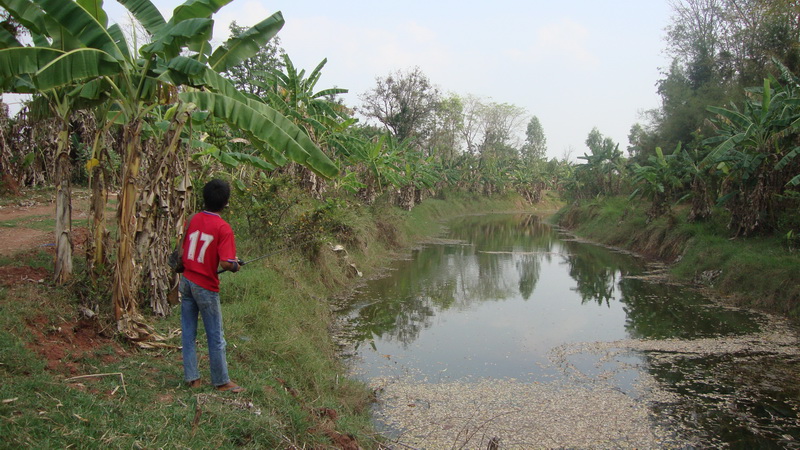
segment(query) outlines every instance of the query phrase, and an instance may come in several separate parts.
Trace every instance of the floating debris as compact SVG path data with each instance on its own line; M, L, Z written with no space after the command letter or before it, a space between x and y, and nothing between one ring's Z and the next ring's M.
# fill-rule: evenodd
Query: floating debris
M437 383L420 382L411 372L399 376L372 378L370 385L378 395L379 403L374 415L384 427L384 433L401 448L430 449L453 448L536 448L676 448L716 446L726 444L695 423L693 410L699 406L705 413L706 426L725 419L711 416L737 407L733 420L744 420L771 443L781 441L790 447L796 447L795 437L787 433L798 420L798 402L788 399L788 415L764 424L746 406L761 403L765 393L752 390L738 392L723 369L712 375L685 376L679 384L665 383L629 361L631 354L643 355L642 364L665 367L687 360L703 362L710 358L726 358L729 367L753 366L751 371L757 376L760 358L788 361L790 365L800 361L800 340L789 324L774 319L762 324L762 333L699 339L627 340L562 344L550 350L549 361L564 377L551 382L525 382L513 379L450 380ZM617 385L615 375L634 369L638 373L633 387L626 392ZM704 394L700 397L691 383L703 385ZM742 376L741 369L734 374Z
M404 447L433 449L444 448L487 448L490 442L499 442L499 448L660 448L680 445L669 431L654 424L647 404L636 400L613 388L600 386L584 387L552 383L525 383L510 379L488 379L476 382L453 382L429 384L399 382L376 378L372 383L373 387L380 387L382 406L375 414L386 426L400 432L390 437Z

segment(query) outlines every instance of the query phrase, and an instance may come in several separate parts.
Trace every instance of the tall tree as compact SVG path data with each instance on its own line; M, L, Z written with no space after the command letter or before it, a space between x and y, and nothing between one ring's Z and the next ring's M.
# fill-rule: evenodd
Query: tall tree
M478 150L478 143L480 139L482 127L481 112L483 105L482 101L477 97L473 95L467 95L462 98L463 112L463 125L461 130L462 136L466 146L466 152L471 155L477 154Z
M395 138L401 141L414 137L421 137L427 121L433 113L439 101L439 92L418 66L411 70L406 72L398 71L383 78L376 78L376 86L361 96L363 113L366 117L375 119L389 129Z
M430 131L427 132L429 139L428 145L429 155L435 155L439 157L443 160L453 160L457 154L461 153L460 144L462 137L462 132L464 125L464 116L463 112L464 106L461 98L454 93L439 102L429 123Z
M654 154L655 146L672 149L681 142L686 148L698 145L711 131L707 123L709 116L705 107L709 105L720 106L744 100L742 95L745 87L759 84L775 66L770 62L775 58L791 70L800 69L800 4L790 0L671 0L673 15L666 34L667 52L674 60L658 84L658 92L662 99L662 111L654 117L647 131L653 138L638 161L642 162Z
M668 49L677 60L686 67L687 77L692 87L696 89L716 78L716 59L720 50L720 42L723 24L722 17L724 0L673 0L671 3L673 10L672 24L668 27Z
M537 116L532 116L526 128L526 139L521 151L523 158L528 161L532 161L545 158L547 150L546 136L545 135L544 130Z
M481 127L483 134L483 139L480 145L480 152L482 157L518 156L518 152L520 145L520 128L526 118L526 109L512 104L491 102L483 105L480 111Z

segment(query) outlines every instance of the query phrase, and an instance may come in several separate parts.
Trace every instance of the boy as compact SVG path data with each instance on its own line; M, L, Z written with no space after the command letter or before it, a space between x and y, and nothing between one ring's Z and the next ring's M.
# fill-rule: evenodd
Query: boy
M219 292L218 266L232 272L237 272L241 266L236 254L234 234L230 225L218 215L227 206L230 195L230 185L225 181L213 179L202 188L205 210L193 216L189 221L182 247L182 256L184 267L183 278L180 283L181 305L182 351L185 381L189 387L200 387L202 383L199 376L196 348L196 338L199 314L202 318L207 338L210 364L211 380L217 390L237 393L245 390L229 379L226 358L226 342L224 338Z

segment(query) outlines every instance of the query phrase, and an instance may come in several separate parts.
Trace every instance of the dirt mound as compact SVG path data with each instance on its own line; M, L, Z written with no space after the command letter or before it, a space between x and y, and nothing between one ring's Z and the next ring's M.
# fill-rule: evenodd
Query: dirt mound
M38 316L28 321L27 326L33 337L33 341L26 346L45 359L47 370L68 375L78 375L81 367L87 358L95 358L106 364L114 362L125 356L125 352L116 341L105 335L99 324L96 320L85 319L53 325L50 324L45 316Z

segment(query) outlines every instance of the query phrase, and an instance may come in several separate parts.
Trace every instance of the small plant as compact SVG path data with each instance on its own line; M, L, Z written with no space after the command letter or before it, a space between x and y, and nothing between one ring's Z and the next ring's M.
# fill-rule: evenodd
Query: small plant
M790 252L794 252L800 243L800 236L792 230L789 230L785 236L785 242L787 247Z

